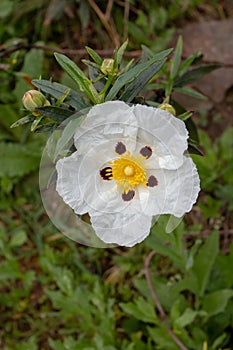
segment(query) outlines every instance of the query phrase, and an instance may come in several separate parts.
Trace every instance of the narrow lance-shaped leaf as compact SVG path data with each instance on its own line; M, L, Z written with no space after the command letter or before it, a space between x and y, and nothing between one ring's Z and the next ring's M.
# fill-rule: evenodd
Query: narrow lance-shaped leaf
M120 95L120 100L122 100L126 102L131 102L141 90L145 87L148 82L160 69L163 65L165 63L166 59L165 59L158 62L157 62L144 71L140 73L136 79L130 84L126 86L125 90L121 96Z
M182 50L183 44L182 38L183 37L179 36L176 47L174 55L172 62L171 71L171 76L172 80L176 75L181 61Z
M116 51L115 58L117 65L120 65L122 58L128 44L128 40L126 40L120 47L120 48Z
M196 144L193 144L189 142L188 147L188 152L191 154L195 154L200 156L204 156L203 155L202 151L198 148Z
M206 100L207 98L206 96L193 89L190 87L185 86L185 87L176 88L173 90L189 96L203 100Z
M33 84L46 93L50 94L53 98L59 99L65 92L68 88L68 87L58 83L45 80L32 80ZM79 110L85 108L89 105L83 98L82 96L75 91L71 89L70 89L69 93L66 98L65 101L73 107Z
M45 116L58 122L62 122L63 121L72 115L74 112L67 109L55 106L44 106L46 107L41 107L36 110L38 111Z
M197 128L195 124L192 120L193 119L189 118L185 120L185 124L187 129L189 133L189 139L191 139L195 142L192 142L198 144L199 142L199 138Z
M151 59L146 62L140 63L139 63L133 67L123 74L120 75L111 89L106 97L105 101L109 101L115 98L117 94L125 85L130 83L131 82L141 73L146 70L152 65L157 62L162 60L166 57L171 53L172 49L167 49L169 50L162 51L161 53L157 54Z
M199 79L203 76L207 74L216 69L220 68L222 66L215 64L211 65L208 65L199 67L189 71L185 73L176 79L175 80L174 87L181 87L185 85L193 83Z
M93 68L98 71L101 72L100 70L100 66L97 64L89 60L83 59L82 62L87 66Z
M73 136L74 135L77 128L81 123L85 117L85 115L80 115L80 113L75 113L68 121L67 125L65 126L61 136L58 140L53 158L54 162L64 148L70 141ZM88 108L86 111L87 114L88 110Z
M57 126L57 123L53 122L48 122L50 123L43 124L38 126L34 131L36 133L46 132L50 132L54 130Z
M200 57L200 51L196 51L195 53L185 59L180 66L178 70L179 75L181 75L186 72L189 67L197 58L198 57Z
M11 128L18 127L18 126L32 122L36 117L37 116L32 115L28 115L20 119L14 123L10 126Z
M64 102L68 95L70 91L70 88L67 88L67 89L58 99L55 104L57 106L59 106Z
M103 61L103 60L94 50L89 47L85 46L87 47L85 47L88 53L98 66L102 66L101 65Z
M37 117L33 122L31 125L31 132L34 132L40 123L43 118L42 114L41 116L37 116Z
M57 61L64 70L78 86L79 88L92 102L97 103L99 102L99 98L98 93L94 87L92 83L86 76L83 72L74 62L64 55L58 53L54 53L55 57Z

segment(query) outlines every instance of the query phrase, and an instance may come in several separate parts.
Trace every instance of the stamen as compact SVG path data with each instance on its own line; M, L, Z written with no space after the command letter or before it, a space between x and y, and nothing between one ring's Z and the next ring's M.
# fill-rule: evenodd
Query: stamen
M135 157L130 154L130 152L127 152L126 155L123 155L117 159L111 162L109 162L112 166L112 176L114 180L115 180L117 184L117 188L122 187L122 191L127 193L126 188L129 190L136 187L140 184L145 185L146 187L147 183L144 160L140 157Z
M101 168L100 173L101 177L105 180L112 180L112 168L110 167L106 167L102 169Z
M135 195L135 191L133 190L131 190L126 193L122 193L122 199L125 201L129 201L133 199Z
M140 151L140 154L144 157L148 159L152 154L152 150L151 147L147 146L143 147Z
M126 151L126 147L122 142L118 142L115 147L115 152L119 154L120 155L124 154Z
M158 181L155 176L151 175L148 179L147 186L150 187L154 187L158 185Z

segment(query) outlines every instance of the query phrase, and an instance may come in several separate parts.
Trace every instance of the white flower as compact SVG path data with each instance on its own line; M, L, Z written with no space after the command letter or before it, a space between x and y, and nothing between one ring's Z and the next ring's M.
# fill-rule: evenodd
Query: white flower
M184 154L187 149L187 143L188 133L184 123L166 111L160 109L139 105L130 106L123 102L117 101L112 101L94 106L75 133L74 142L77 151L70 156L59 160L56 165L58 176L56 190L67 204L78 214L89 213L92 225L97 235L102 241L130 247L144 240L150 232L152 217L161 214L172 214L179 217L190 211L197 198L200 189L198 173L192 159Z

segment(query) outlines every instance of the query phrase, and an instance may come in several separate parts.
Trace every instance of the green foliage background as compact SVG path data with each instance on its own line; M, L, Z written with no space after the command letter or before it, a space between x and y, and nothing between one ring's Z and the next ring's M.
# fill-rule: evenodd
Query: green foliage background
M21 101L22 96L30 87L31 79L50 78L75 88L69 77L60 70L49 50L32 48L34 44L58 48L82 50L85 45L102 50L112 48L128 36L130 50L139 50L142 43L154 51L165 49L171 39L178 24L191 18L195 13L202 12L205 4L215 17L220 8L218 1L191 0L184 6L184 1L114 1L108 27L98 11L106 14L111 1L57 0L1 0L0 8L0 178L0 348L4 350L51 350L119 350L180 349L168 332L170 328L188 349L207 350L233 349L233 244L226 234L233 231L230 222L233 207L232 184L233 157L231 152L233 141L233 129L229 128L216 137L208 135L208 116L202 114L197 122L201 144L206 156L193 156L201 175L202 191L198 203L171 235L164 232L169 218L165 216L154 227L150 236L145 242L133 248L95 249L79 245L66 238L53 227L43 210L38 187L38 166L47 135L31 134L30 127L9 128L12 124L25 115ZM149 267L152 283L168 319L168 324L161 319L145 277L145 259L153 248L157 252Z

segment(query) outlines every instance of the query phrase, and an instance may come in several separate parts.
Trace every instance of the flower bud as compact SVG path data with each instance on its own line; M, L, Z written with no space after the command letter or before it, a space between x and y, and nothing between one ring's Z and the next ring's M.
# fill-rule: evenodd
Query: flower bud
M26 109L32 112L34 112L37 108L49 105L51 104L49 102L42 93L36 90L28 90L24 95L22 99L23 104Z
M114 59L110 58L105 58L107 59L104 59L100 68L102 72L102 73L106 74L110 74L117 73L117 71L118 71L116 67L114 67Z
M167 103L164 103L159 106L160 109L168 111L169 113L175 116L176 116L176 111L173 106Z

